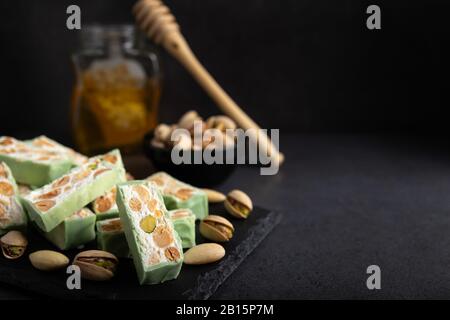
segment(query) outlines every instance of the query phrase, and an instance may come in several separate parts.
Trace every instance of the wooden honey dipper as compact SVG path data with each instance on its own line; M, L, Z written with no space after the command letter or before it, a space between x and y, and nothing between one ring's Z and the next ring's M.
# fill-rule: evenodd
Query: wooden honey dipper
M133 8L137 23L140 27L156 44L161 45L186 68L224 113L233 119L243 130L252 129L261 129L232 99L220 86L198 60L190 48L187 42L181 33L175 18L168 7L163 4L160 0L139 0ZM278 161L279 164L283 163L284 157L278 150L270 140L266 134L258 131L260 133L250 135L250 138L271 156L273 161Z

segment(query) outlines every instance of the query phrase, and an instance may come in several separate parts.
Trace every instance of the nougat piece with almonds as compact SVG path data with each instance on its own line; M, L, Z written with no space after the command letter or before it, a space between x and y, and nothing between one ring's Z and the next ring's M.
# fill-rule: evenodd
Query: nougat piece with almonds
M21 203L19 195L19 190L11 171L5 162L0 162L0 234L3 234L10 230L21 230L26 228L27 222L27 218Z
M84 208L75 212L52 230L49 232L41 232L46 238L61 250L66 250L79 247L95 239L95 224L96 218L94 213L89 208Z
M15 180L19 183L40 187L50 182L68 172L73 166L73 161L64 154L58 152L37 147L15 139L11 137L0 137L0 160L6 163L13 173Z
M117 257L124 258L128 258L131 256L127 242L125 236L120 218L113 218L99 221L96 223L97 235L97 245L98 249L109 252L113 254Z
M208 201L206 193L202 190L178 180L164 172L158 172L145 179L155 183L161 192L163 196L165 204L168 210L183 209L190 209L195 215L198 220L204 219L208 214Z
M177 278L181 268L183 260L183 254L181 241L175 230L172 222L169 218L161 193L155 184L147 181L133 181L117 185L117 204L119 208L119 215L122 222L126 238L135 266L140 284L154 284Z
M74 168L69 172L51 183L33 191L23 197L23 201L30 217L44 232L49 232L58 225L75 212L82 209L98 197L114 187L118 183L125 182L125 173L119 150L114 150L107 154L90 158L85 164Z
M190 248L196 245L195 230L195 222L196 218L190 209L178 209L174 210L168 211L169 217L172 221L174 225L175 230L181 238L183 248Z

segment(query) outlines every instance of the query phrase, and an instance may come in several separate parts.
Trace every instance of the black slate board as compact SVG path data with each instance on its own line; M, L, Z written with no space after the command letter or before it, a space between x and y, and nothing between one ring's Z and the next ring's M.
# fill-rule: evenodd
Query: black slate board
M210 206L210 212L223 215L230 219L235 227L235 235L229 243L224 244L227 254L223 260L214 264L199 266L190 266L184 265L178 278L158 285L139 286L132 259L121 259L117 276L108 282L93 282L81 279L81 290L68 290L66 284L68 274L63 270L47 273L34 269L26 256L35 250L48 249L56 250L54 246L31 228L28 233L29 246L25 255L19 259L11 261L1 256L0 261L0 281L49 297L71 299L208 299L239 265L258 245L280 221L282 215L262 208L256 207L247 220L241 220L233 219L226 215L222 206ZM65 253L71 260L79 250L72 250ZM207 242L198 233L197 227L197 243ZM95 243L90 243L84 249L95 248Z

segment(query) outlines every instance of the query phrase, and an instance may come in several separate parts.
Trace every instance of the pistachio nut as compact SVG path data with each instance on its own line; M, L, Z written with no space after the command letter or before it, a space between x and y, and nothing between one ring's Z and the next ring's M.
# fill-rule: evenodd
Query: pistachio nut
M95 250L87 250L89 251L84 251L75 256L73 264L78 266L80 269L82 278L95 281L103 281L110 280L114 276L119 261L116 256L110 253L105 251Z
M206 238L213 241L220 242L227 242L233 237L234 229L233 225L226 218L216 215L209 215L200 223L199 230L201 235Z
M33 252L29 255L29 259L32 265L37 269L44 271L51 271L59 269L66 267L69 263L69 258L66 256L58 252L49 250L42 250Z
M165 124L162 123L157 126L154 131L154 136L159 142L166 143L170 140L170 136L172 131L172 129L169 125Z
M10 231L0 238L0 242L3 254L6 258L11 259L17 259L23 255L27 246L28 242L25 236L21 232L14 230Z
M239 218L247 218L250 213L253 209L253 205L251 200L248 195L243 192L239 190L233 190L228 193L227 197L224 203L225 209L233 216Z
M226 198L226 197L223 193L210 189L203 188L205 189L201 189L206 193L208 200L208 202L213 203L218 203L223 202Z
M192 128L193 125L196 120L201 120L201 118L196 111L191 110L191 111L186 112L180 119L178 123L178 126L181 128L188 129L188 130Z
M217 129L223 132L225 132L227 128L228 129L232 129L232 130L236 129L236 124L232 119L227 116L223 115L219 115L217 116L212 116L207 119L206 123L208 128L212 128Z
M225 254L225 249L221 245L214 243L205 243L193 247L186 251L184 255L184 263L190 265L198 265L212 263L217 261L223 258Z
M193 123L191 127L188 129L191 136L193 137L198 133L202 134L207 128L207 126L205 122L200 119L196 119Z
M156 220L153 216L149 215L141 219L140 223L140 227L142 228L144 232L148 233L152 233L156 227Z
M190 136L186 134L181 134L176 138L178 138L174 143L174 147L185 150L191 149L192 144L192 140Z

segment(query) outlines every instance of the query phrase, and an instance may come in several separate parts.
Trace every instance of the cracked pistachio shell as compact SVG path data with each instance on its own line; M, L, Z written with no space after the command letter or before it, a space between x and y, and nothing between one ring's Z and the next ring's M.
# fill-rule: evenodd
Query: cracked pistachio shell
M3 255L8 259L16 259L21 257L24 253L28 244L26 237L22 233L18 231L12 230L0 238L0 242L2 250Z
M80 269L82 278L89 280L98 281L104 281L109 280L114 277L114 273L118 263L117 257L110 253L105 251L97 250L89 250L79 253L74 259L73 264L78 266ZM105 260L109 262L110 268L96 264L93 260Z
M190 265L199 265L211 263L215 262L221 259L225 256L225 249L221 245L214 243L205 243L193 247L184 253L184 263Z
M210 240L218 242L227 242L233 237L234 229L233 225L227 219L220 216L214 215L209 215L200 223L199 230L202 236Z
M228 193L227 197L224 203L225 209L233 216L239 218L247 218L250 213L253 209L253 205L251 200L249 196L242 191L238 190L233 190Z
M43 271L51 271L63 268L67 266L69 262L69 258L59 252L48 250L41 250L33 252L29 255L29 259L32 265L37 269Z
M203 188L205 189L201 189L206 193L208 200L208 202L213 203L219 203L225 201L226 197L223 193L210 189L209 189Z
M27 239L24 234L19 231L13 230L11 231L10 231L0 238L1 243L6 245L15 246L27 246L28 242Z

